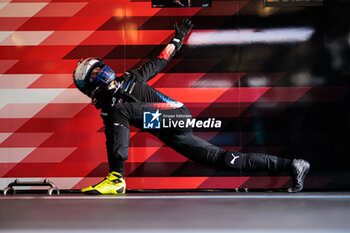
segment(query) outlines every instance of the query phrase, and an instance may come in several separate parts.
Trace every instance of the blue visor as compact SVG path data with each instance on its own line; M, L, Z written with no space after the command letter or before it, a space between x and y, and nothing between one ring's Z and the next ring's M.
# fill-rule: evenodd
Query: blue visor
M100 85L104 83L104 84L108 85L114 80L115 80L116 75L114 71L108 66L104 66L104 67L94 80L92 81L92 85L96 86Z

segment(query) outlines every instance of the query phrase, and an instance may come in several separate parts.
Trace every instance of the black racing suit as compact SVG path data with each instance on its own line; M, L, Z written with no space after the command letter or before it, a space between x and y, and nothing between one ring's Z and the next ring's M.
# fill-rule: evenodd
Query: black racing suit
M129 140L129 124L143 130L143 113L159 111L163 115L182 115L186 118L191 117L191 114L185 105L170 98L147 84L147 82L158 74L166 65L180 47L173 39L166 47L158 57L151 60L138 69L130 70L116 80L118 88L113 88L96 94L94 101L96 108L101 108L101 116L104 122L105 128L106 144L110 171L116 171L124 175L125 162L128 158ZM184 128L169 128L153 129L145 130L156 136L163 142L174 150L190 159L198 162L216 166L250 170L263 170L276 171L284 169L289 169L291 161L264 154L253 154L255 153L244 154L237 151L227 151L213 145L194 135L190 127Z

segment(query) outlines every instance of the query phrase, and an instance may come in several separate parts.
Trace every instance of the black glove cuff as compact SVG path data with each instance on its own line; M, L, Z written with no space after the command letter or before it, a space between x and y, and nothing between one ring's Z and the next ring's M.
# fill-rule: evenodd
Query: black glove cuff
M178 38L174 37L171 41L170 43L174 44L176 48L177 51L180 49L183 43L183 40Z

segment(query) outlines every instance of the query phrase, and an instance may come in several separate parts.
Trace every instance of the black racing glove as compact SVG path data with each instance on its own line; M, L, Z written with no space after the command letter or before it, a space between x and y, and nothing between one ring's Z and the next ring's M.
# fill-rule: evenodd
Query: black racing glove
M181 47L184 39L192 28L193 26L192 22L187 18L183 18L185 19L182 19L181 23L178 27L176 20L174 24L175 28L175 36L172 41L175 45L177 50L179 50Z

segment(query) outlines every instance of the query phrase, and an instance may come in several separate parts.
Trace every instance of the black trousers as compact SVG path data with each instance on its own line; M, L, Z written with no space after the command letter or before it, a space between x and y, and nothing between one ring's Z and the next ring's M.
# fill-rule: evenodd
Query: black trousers
M250 170L263 170L276 172L283 170L289 170L292 161L288 159L282 159L272 155L252 153L243 153L236 151L227 151L209 143L206 141L194 135L191 128L186 128L175 127L171 128L150 129L146 131L156 136L167 145L182 155L194 161L218 167L223 167L235 169ZM105 127L106 144L107 150L109 167L110 171L116 171L124 175L125 162L128 158L129 140L130 135L129 126L131 125L141 129L143 128L143 112L153 112L158 110L164 116L181 116L175 118L178 120L186 120L191 114L185 105L179 108L164 108L159 109L159 105L150 103L140 103L132 102L130 103L117 104L106 111L102 110L101 115L103 119Z

